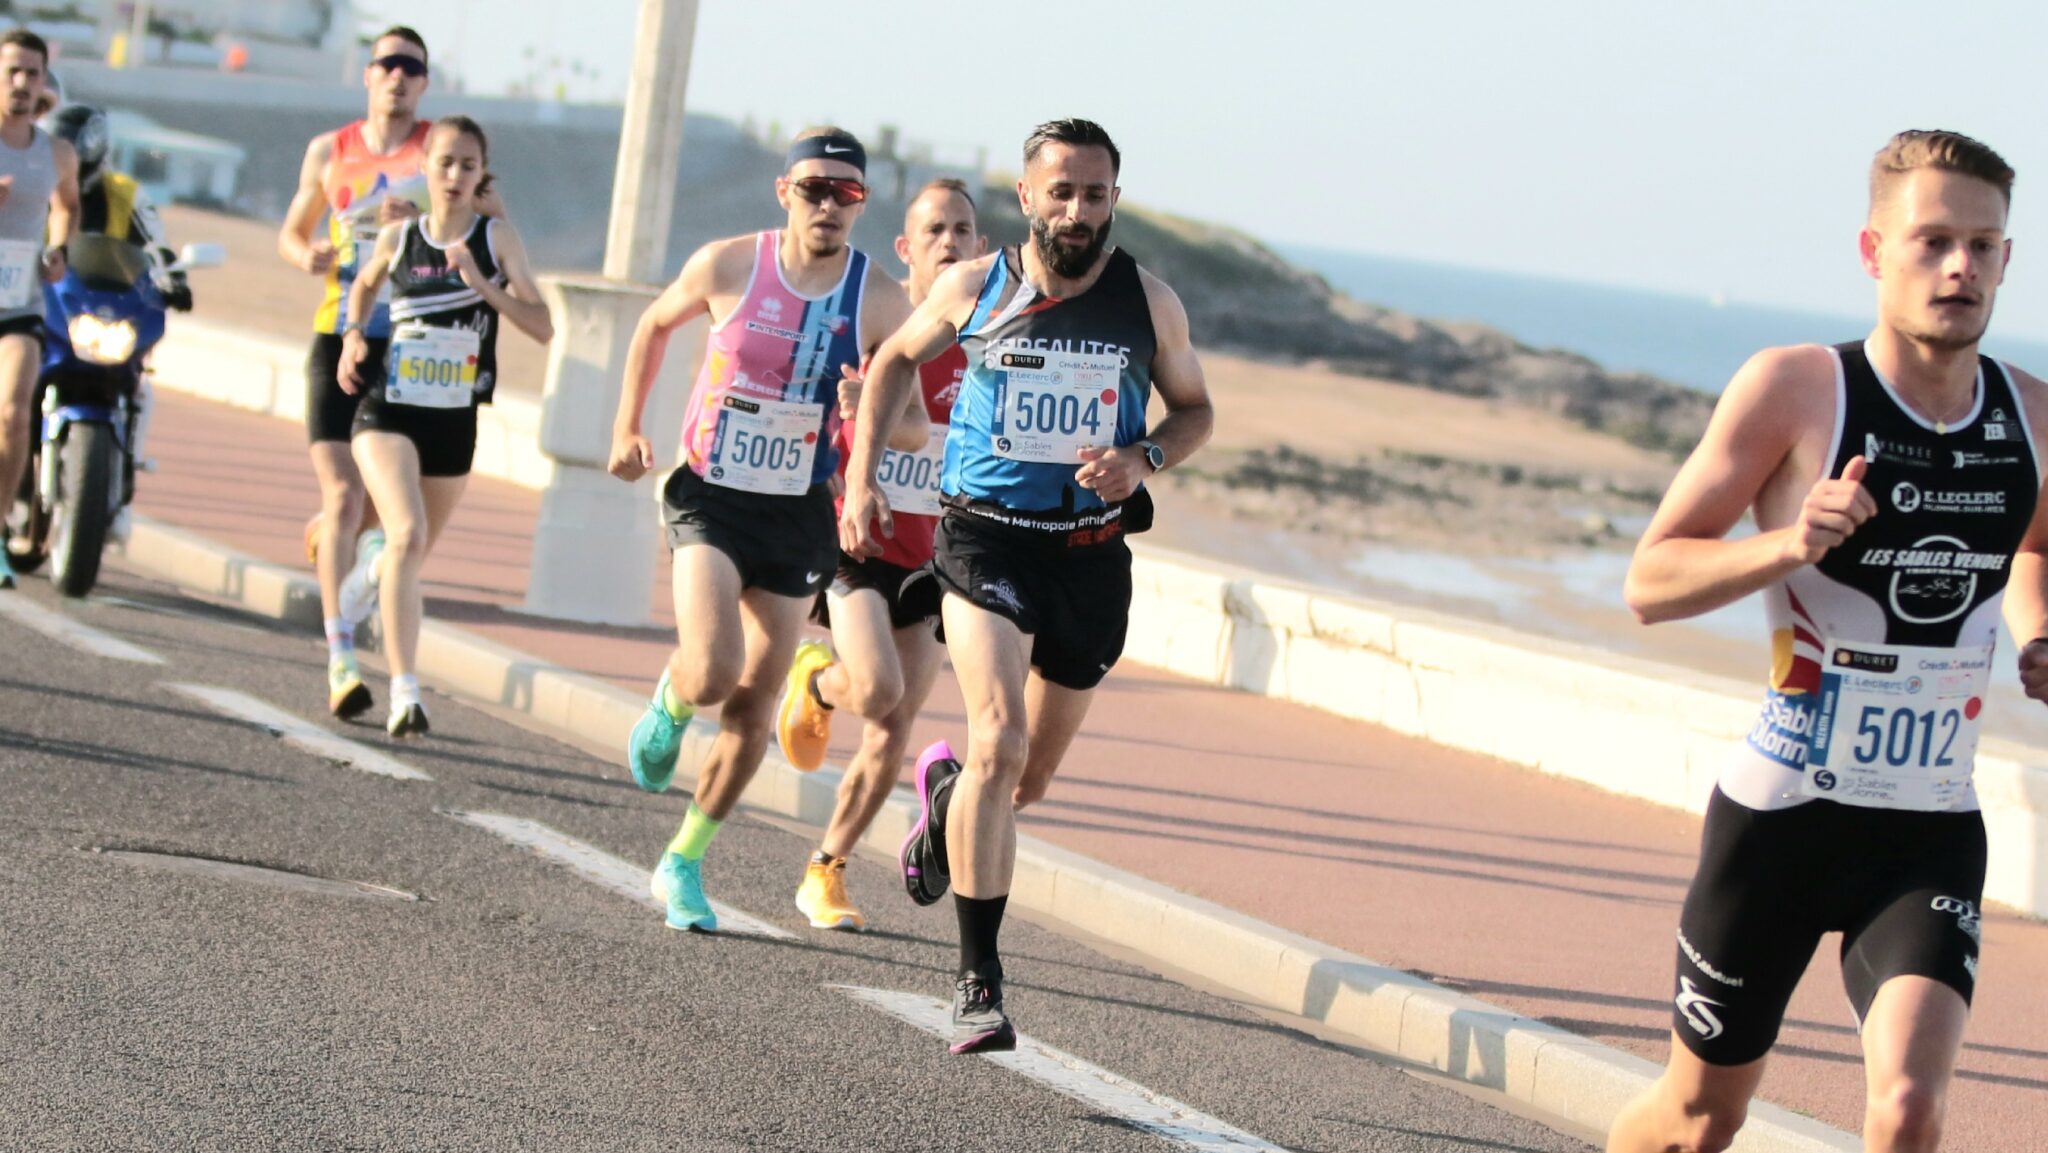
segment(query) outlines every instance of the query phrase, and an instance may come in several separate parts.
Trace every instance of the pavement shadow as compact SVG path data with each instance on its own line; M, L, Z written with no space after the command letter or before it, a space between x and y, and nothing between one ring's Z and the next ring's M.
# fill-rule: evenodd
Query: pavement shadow
M1180 799L1196 799L1257 810L1288 813L1328 820L1484 836L1537 844L1602 851L1616 851L1656 857L1665 857L1691 864L1697 855L1644 847L1432 822L1411 821L1363 813L1354 813L1177 788L1144 785L1063 775L1057 778L1062 787L1079 786Z
M1178 829L1196 828L1218 833L1278 838L1291 842L1335 848L1424 856L1476 866L1540 869L1548 873L1682 890L1690 884L1686 877L1573 864L1465 850L1212 820L1179 814L1158 814L1123 806L1104 805L1050 797L1039 805L1042 810L1074 810L1088 815L1160 822Z
M287 778L217 765L94 745L63 738L38 738L17 733L0 731L0 749L12 749L112 767L154 773L169 770L188 770L280 785L296 786L297 782Z
M1037 828L1057 828L1151 838L1189 845L1208 845L1313 860L1480 881L1645 906L1678 908L1679 900L1558 884L1505 874L1424 864L1402 860L1309 851L1192 834L1179 829L1163 830L1124 827L1033 814L1019 823L1027 831ZM1540 863L1518 862L1521 867L1543 867Z

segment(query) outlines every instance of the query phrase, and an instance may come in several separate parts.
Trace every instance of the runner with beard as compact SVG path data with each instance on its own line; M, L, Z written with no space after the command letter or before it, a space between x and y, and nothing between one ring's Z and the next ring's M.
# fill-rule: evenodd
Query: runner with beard
M698 770L694 801L654 874L652 886L674 928L714 931L717 918L703 891L700 861L756 771L773 736L775 704L811 604L839 566L830 486L838 467L839 384L910 312L902 289L847 241L867 196L864 148L851 134L836 128L807 129L791 144L775 195L786 213L785 227L714 242L698 250L644 314L631 341L614 431L610 472L631 482L654 467L653 449L641 431L641 416L672 332L698 315L711 320L705 358L684 418L680 462L662 488L678 639L628 747L629 768L642 789L663 792L672 780L685 727L700 707L720 705L718 737ZM895 447L916 450L929 430L920 398L900 395L890 415L903 417Z
M998 940L1015 861L1015 808L1040 798L1086 715L1093 691L1122 653L1131 593L1131 557L1123 536L1149 528L1152 509L1144 478L1193 454L1207 439L1214 419L1183 306L1168 286L1108 242L1118 193L1119 151L1099 124L1071 118L1042 124L1026 139L1018 196L1031 230L1031 243L946 270L909 321L877 351L862 400L840 523L842 547L853 556L876 556L893 530L892 507L876 476L895 415L913 394L917 366L962 346L968 365L945 442L942 513L931 567L948 651L965 699L969 736L964 764L936 745L917 764L921 817L902 853L906 885L918 903L933 903L952 885L960 937L951 1049L957 1053L1014 1048L1016 1036L1005 1011ZM1146 407L1156 389L1166 413L1148 435Z
M831 629L832 646L813 641L800 645L778 710L777 731L783 753L798 769L815 770L824 760L835 710L847 708L863 719L862 743L842 778L833 816L800 884L795 903L815 928L861 929L866 921L845 893L845 860L895 786L913 725L936 677L942 655L927 613L904 603L911 580L931 559L939 505L943 436L933 436L920 451L886 453L878 475L894 509L893 535L883 538L881 555L865 558L842 554L833 584L819 599L814 619ZM964 181L943 178L927 184L909 205L895 252L909 269L908 298L913 306L921 304L944 269L984 254L987 239L977 233L975 204ZM920 402L936 425L944 427L966 368L966 356L957 346L919 368ZM859 395L858 381L841 385L841 455L850 444Z
M1679 916L1670 1059L1663 1076L1616 1118L1607 1147L1617 1153L1727 1149L1742 1126L1791 996L1824 933L1840 931L1843 983L1860 1026L1867 1085L1864 1149L1924 1153L1937 1147L1977 973L1987 841L1971 773L2000 614L2022 642L2017 662L2027 696L2048 701L2048 523L2038 447L2048 430L2048 385L1977 351L2010 255L2005 233L2014 171L1987 146L1951 132L1898 134L1873 160L1861 259L1878 286L1878 323L1862 342L1766 349L1737 372L1639 544L1625 587L1629 604L1646 623L1697 616L1761 592L1772 629L1772 676L1761 717L1721 774L1708 805L1698 869ZM1748 511L1758 532L1723 540Z

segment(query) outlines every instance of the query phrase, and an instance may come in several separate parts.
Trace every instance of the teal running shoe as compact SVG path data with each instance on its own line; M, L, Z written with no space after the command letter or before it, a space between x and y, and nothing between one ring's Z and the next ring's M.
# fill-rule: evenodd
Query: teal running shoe
M645 712L632 731L629 743L628 764L636 784L646 792L661 793L669 788L679 757L683 734L690 718L679 721L670 714L665 704L665 697L670 678L665 668Z
M7 534L4 526L0 526L0 589L14 589L17 584L17 579L5 547L5 541Z
M653 895L667 905L667 924L674 929L716 932L718 920L703 891L701 877L701 861L690 860L670 851L664 857L652 876L651 889Z

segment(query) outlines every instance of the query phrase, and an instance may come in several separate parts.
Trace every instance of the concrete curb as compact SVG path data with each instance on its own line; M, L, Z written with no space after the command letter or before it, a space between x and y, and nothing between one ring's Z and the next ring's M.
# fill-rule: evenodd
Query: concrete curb
M1351 1040L1489 1089L1604 1134L1623 1105L1657 1078L1660 1069L1648 1061L1470 997L1027 836L1020 836L1012 902L1230 991L1248 1002L1308 1018ZM552 731L621 748L646 703L637 694L428 619L422 627L419 667L422 678L441 688L526 714ZM318 591L311 578L138 515L125 551L128 564L143 572L266 617L319 629ZM839 774L795 771L773 749L747 794L748 807L821 828L831 814ZM1863 1147L1856 1137L1776 1106L1758 1103L1735 1146L1737 1153L1852 1153ZM915 819L914 805L899 792L882 811L863 840L869 848L892 854ZM683 764L699 762L715 733L699 724L685 736Z

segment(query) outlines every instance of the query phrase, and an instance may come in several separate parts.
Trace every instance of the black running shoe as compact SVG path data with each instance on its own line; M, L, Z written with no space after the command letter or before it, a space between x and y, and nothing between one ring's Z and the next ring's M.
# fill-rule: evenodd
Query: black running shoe
M943 799L951 790L961 770L946 742L941 741L927 749L917 761L915 783L921 812L899 850L899 858L906 890L913 901L922 906L929 906L944 897L950 882L944 823L935 817Z
M971 973L957 981L952 1014L952 1040L949 1050L954 1054L1012 1051L1016 1048L1016 1033L1003 1008L1001 981L999 977L984 977Z
M387 732L393 739L405 739L424 736L429 732L430 726L424 707L420 704L409 704L402 710L392 712L387 723Z

